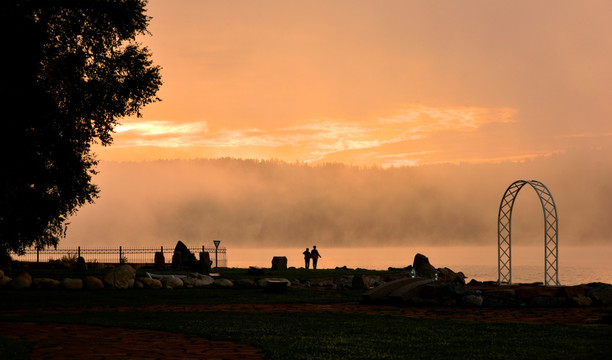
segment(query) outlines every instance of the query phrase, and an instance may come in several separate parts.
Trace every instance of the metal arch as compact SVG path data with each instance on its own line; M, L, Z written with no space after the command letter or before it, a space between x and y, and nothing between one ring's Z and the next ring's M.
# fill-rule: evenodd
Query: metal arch
M511 225L512 211L517 194L522 189L524 185L529 184L536 192L540 200L542 206L544 217L544 234L545 256L544 260L545 280L546 286L553 285L560 285L558 278L558 222L556 205L550 192L544 184L536 180L517 180L508 187L501 201L498 214L498 284L504 283L511 284Z

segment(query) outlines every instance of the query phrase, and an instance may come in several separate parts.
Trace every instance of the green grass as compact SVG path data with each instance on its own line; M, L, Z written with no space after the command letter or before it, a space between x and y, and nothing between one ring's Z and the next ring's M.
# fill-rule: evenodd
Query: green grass
M18 340L4 337L0 335L0 355L2 359L21 360L29 359L30 358L28 354L31 347Z
M612 326L583 326L472 322L408 318L385 315L326 313L163 312L114 312L113 308L121 306L200 304L246 304L305 303L326 304L359 301L363 292L350 290L313 289L291 288L285 293L271 293L258 289L214 289L146 290L142 289L89 291L45 290L26 290L18 291L1 288L0 293L0 308L6 310L52 308L61 311L57 314L22 316L0 316L1 321L61 322L160 330L221 340L227 340L250 344L262 349L269 359L488 359L612 359ZM372 271L290 269L282 272L265 271L264 277L282 277L290 279L324 278L351 275L355 273L389 275L393 273ZM0 358L26 359L30 344L0 337ZM58 272L29 271L35 277L70 277L80 274L67 268ZM232 279L263 277L247 275L247 269L218 269L223 276ZM73 307L84 308L80 313L66 313L60 310ZM93 307L103 307L103 312L87 311ZM139 269L139 274L149 271L156 272L150 269Z
M35 289L17 291L3 288L0 292L0 308L8 310L52 308L56 309L76 307L88 308L95 307L102 307L137 306L163 304L168 305L195 304L239 304L252 303L269 304L290 303L297 304L302 303L325 304L360 301L363 291L355 290L320 290L301 288L291 288L283 293L275 293L267 292L261 289L224 289L208 288L171 290L163 289L158 290L142 289L117 290L107 289L94 291L86 290L79 290L75 291Z
M246 343L261 348L269 359L504 359L602 359L612 357L612 326L577 326L446 321L377 315L330 313L251 313L229 312L184 312L166 313L138 312L125 313L104 312L98 313L49 315L24 318L32 321L77 323L163 330L195 336Z

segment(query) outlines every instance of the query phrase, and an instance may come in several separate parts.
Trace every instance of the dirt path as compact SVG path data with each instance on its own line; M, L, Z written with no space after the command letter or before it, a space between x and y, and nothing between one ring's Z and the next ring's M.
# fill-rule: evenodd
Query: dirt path
M262 359L263 355L255 347L224 341L214 341L198 337L188 337L170 332L116 328L69 324L38 324L23 322L6 322L0 322L0 334L34 344L33 359L227 359ZM162 305L116 308L111 311L157 311L168 312L183 311L196 312L219 311L242 312L332 312L363 313L424 318L447 319L473 321L488 321L560 324L588 324L600 322L604 314L601 308L594 307L584 308L511 308L507 309L402 307L346 303L326 305L304 304L239 304L217 305L190 305L170 306ZM3 315L45 314L52 313L109 311L108 308L76 308L71 309L31 311L16 311Z
M0 322L0 333L4 336L19 339L33 344L34 348L31 354L32 359L95 359L231 359L257 360L264 358L256 347L224 341L214 341L198 337L186 337L182 335L163 331L141 330L70 324L39 324L23 322Z

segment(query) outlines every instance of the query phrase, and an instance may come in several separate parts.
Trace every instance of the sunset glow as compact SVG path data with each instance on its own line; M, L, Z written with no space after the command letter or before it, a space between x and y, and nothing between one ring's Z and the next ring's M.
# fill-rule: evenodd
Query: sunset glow
M593 264L592 258L565 250L566 246L589 247L610 258L612 195L612 36L612 0L511 1L455 0L420 1L404 0L264 1L150 0L148 8L151 35L137 39L150 49L154 62L162 67L163 86L158 94L162 101L147 105L140 118L121 118L112 146L94 148L101 165L94 180L101 188L100 198L72 218L65 245L103 244L155 246L183 241L196 247L219 238L227 248L261 249L261 265L270 260L270 248L297 249L287 256L298 265L303 248L315 244L321 249L368 248L404 248L407 254L395 254L398 264L409 264L416 251L431 251L433 259L441 253L436 247L485 246L493 252L466 251L467 262L496 265L497 215L503 191L517 179L537 179L550 188L558 207L561 268L569 257L577 266ZM542 249L542 209L536 194L525 189L517 201L512 244ZM346 265L330 256L322 259L325 268ZM246 252L245 266L255 264L253 254Z
M440 144L432 151L431 143L427 145L431 138L442 133L458 135L465 132L477 132L486 124L511 122L515 111L511 109L456 108L428 108L421 106L408 107L395 116L380 118L367 122L353 122L333 119L311 120L302 125L272 129L259 128L233 129L223 128L209 131L207 122L194 122L186 123L163 121L132 120L117 127L113 150L121 154L123 149L154 147L160 149L180 149L193 157L209 158L219 154L248 158L251 153L270 154L266 157L292 161L296 160L309 163L332 161L384 166L409 164L416 165L421 157L430 157L433 153L443 151ZM386 145L394 145L400 148L417 148L419 151L395 153L383 150Z
M114 146L95 149L102 160L141 160L211 158L225 157L284 160L311 163L338 162L357 165L410 166L437 163L459 163L520 161L586 147L609 147L612 130L610 101L612 77L608 59L612 58L612 26L605 15L611 13L612 5L604 1L537 3L522 1L507 3L474 1L456 2L389 1L382 4L368 1L294 2L269 1L220 3L215 1L189 1L169 2L153 0L149 5L151 35L140 39L152 51L155 61L163 67L162 101L146 107L142 118L125 118L116 130Z

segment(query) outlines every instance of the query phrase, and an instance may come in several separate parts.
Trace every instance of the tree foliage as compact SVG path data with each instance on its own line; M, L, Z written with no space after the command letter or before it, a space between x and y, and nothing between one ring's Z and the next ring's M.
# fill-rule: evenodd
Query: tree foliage
M3 0L0 5L0 31L4 50L1 57L0 98L2 122L0 132L0 250L20 252L30 246L44 247L56 245L65 232L67 218L81 206L94 201L100 189L91 181L97 164L91 145L96 142L106 146L112 144L112 132L120 119L129 115L139 115L145 105L158 100L156 94L161 84L160 68L152 63L150 51L137 42L136 37L147 33L149 18L145 13L146 0Z

